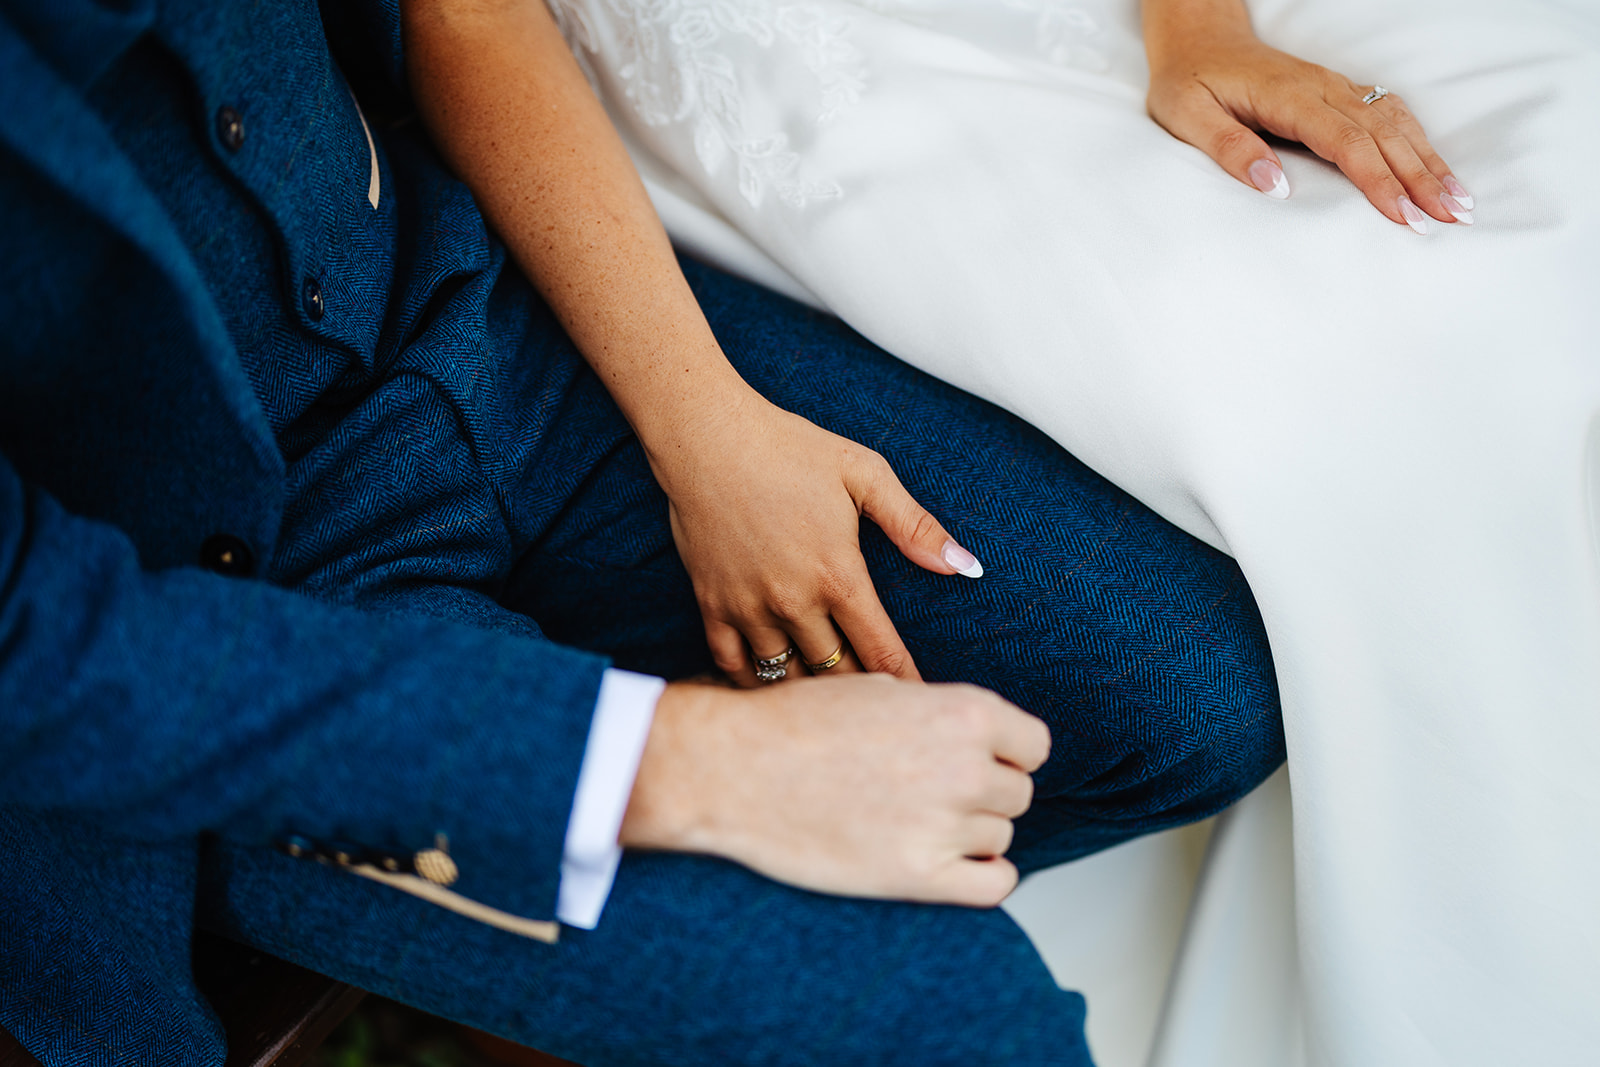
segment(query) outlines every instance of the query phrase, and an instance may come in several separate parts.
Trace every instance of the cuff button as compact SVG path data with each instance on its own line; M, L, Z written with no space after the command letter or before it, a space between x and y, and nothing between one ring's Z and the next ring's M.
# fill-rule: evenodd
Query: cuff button
M205 539L200 548L199 561L201 566L216 573L231 577L247 577L253 574L255 567L254 556L248 544L240 538L229 534L217 534Z
M414 857L414 868L417 874L428 881L441 886L449 886L458 880L459 872L456 864L445 850L437 847L419 851Z

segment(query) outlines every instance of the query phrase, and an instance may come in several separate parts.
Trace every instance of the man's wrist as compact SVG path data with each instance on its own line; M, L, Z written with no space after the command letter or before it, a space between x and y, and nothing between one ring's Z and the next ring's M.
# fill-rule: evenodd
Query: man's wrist
M712 823L720 781L716 770L730 756L737 717L727 715L729 702L738 700L741 694L718 687L680 681L667 686L658 702L618 837L624 847L676 851L713 852Z

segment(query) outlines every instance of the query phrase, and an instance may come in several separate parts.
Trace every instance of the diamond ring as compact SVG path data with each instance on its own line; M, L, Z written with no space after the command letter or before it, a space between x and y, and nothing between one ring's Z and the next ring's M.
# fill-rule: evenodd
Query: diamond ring
M755 673L758 680L765 683L771 683L783 680L787 674L787 664L797 651L792 645L779 655L769 658L756 658L755 663Z

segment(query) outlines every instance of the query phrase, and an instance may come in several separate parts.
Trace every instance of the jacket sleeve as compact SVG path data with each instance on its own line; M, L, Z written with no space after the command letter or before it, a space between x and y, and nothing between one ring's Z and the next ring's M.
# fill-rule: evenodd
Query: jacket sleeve
M292 835L415 852L445 833L460 874L455 891L516 915L548 916L554 911L563 838L605 660L550 644L427 618L372 615L325 605L257 581L230 579L192 568L143 571L131 541L117 528L70 515L0 458L0 804L78 812L124 835L164 841L212 830L239 842L270 845Z

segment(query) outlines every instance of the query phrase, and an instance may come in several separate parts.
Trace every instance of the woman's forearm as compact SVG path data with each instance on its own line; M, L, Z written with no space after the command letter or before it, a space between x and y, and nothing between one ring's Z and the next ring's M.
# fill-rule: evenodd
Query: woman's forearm
M677 265L673 251L622 144L568 49L542 0L408 0L402 5L408 72L424 123L449 162L474 193L486 217L604 382L644 443L659 476L679 456L692 451L696 431L753 396L723 355Z
M1147 53L1153 68L1166 63L1198 38L1251 33L1249 15L1243 0L1142 0L1141 10L1142 30Z

